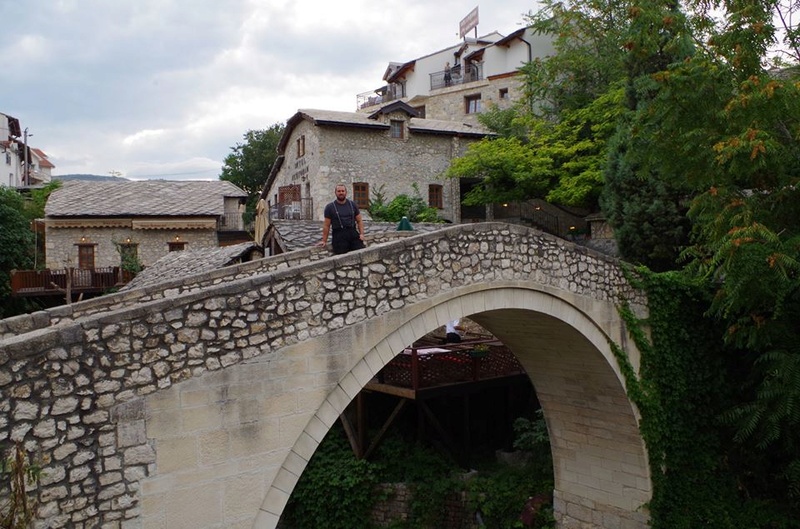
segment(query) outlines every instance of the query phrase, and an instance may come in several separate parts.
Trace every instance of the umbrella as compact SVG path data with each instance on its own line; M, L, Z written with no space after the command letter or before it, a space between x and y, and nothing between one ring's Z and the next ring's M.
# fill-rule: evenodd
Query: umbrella
M262 198L257 202L256 209L255 225L254 230L254 238L256 243L259 247L263 247L263 240L266 234L268 222L265 200Z

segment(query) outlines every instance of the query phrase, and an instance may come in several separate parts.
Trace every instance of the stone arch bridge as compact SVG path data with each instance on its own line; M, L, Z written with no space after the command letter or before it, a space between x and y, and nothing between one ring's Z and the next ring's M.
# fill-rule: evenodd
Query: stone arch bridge
M644 528L649 524L644 504L650 499L651 483L646 451L639 432L637 411L627 397L623 378L608 343L620 344L638 371L639 357L617 312L623 300L644 315L646 299L627 282L619 262L531 229L496 223L454 226L430 233L374 242L365 250L333 257L321 249L309 249L242 264L197 276L0 321L0 445L19 442L42 462L44 475L38 489L40 527L111 528L274 528L305 465L339 415L367 382L403 348L453 318L470 317L502 340L516 355L534 383L550 433L555 475L555 508L559 527Z

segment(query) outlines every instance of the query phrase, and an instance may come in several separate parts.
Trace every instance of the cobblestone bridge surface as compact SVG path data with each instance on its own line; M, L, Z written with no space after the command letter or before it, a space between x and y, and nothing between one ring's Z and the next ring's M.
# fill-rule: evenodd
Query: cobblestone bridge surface
M645 527L647 518L638 509L649 496L649 472L635 421L635 411L625 397L617 366L609 364L603 340L625 341L626 334L613 308L623 300L644 311L646 299L627 282L619 262L534 230L498 223L455 226L431 233L375 242L365 250L331 258L324 249L305 250L230 267L203 275L0 321L0 444L20 443L44 465L38 492L40 527L113 528L170 527L273 527L307 459L349 400L400 348L452 317L484 313L485 324L506 335L527 368L545 372L560 361L527 359L524 332L508 326L520 312L501 313L499 309L524 309L551 314L536 325L576 335L565 343L577 350L590 350L601 362L579 361L605 376L566 407L552 400L550 426L556 464L557 510L562 527ZM573 455L590 439L615 435L614 430L624 431L626 449L594 445L614 465ZM590 425L588 416L609 411L622 419L609 418L610 427ZM576 370L565 363L550 379L573 376ZM541 380L544 401L562 391ZM577 445L571 437L572 424L582 424ZM613 484L622 475L624 487Z

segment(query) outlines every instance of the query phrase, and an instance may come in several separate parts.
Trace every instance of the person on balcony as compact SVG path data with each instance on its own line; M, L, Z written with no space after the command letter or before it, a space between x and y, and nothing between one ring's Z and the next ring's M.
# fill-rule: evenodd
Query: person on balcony
M451 73L451 69L450 64L451 63L447 62L446 63L444 71L444 79L445 85L446 87L451 85L452 78Z
M335 189L336 199L327 205L324 210L324 218L322 239L319 245L324 247L327 243L328 235L332 230L332 248L334 254L341 254L360 249L365 247L363 240L364 232L363 220L358 205L354 202L346 198L347 190L345 184L336 184Z

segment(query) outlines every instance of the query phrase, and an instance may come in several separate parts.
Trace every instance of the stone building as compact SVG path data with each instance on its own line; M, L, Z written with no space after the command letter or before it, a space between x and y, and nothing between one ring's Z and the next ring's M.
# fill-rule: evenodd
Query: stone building
M400 194L415 195L414 185L428 205L438 208L442 218L454 222L461 221L459 180L442 178L452 159L462 155L470 144L490 134L484 127L459 122L418 118L415 110L403 102L397 101L377 109L371 114L352 112L301 109L289 119L278 147L278 157L269 175L261 196L266 201L270 219L322 220L324 206L334 198L334 186L341 182L348 186L348 196L365 209L374 192L382 192L388 201Z
M390 101L404 101L415 109L420 117L442 120L453 120L477 125L478 113L490 107L508 108L522 96L522 88L518 69L526 63L553 53L554 49L549 37L537 34L530 28L522 28L505 36L495 31L478 38L464 38L462 42L409 61L389 63L383 78L386 84L372 91L357 95L357 107L360 112L371 113Z
M115 182L68 181L51 194L44 210L46 268L55 269L70 267L85 269L119 266L123 254L137 258L146 267L170 252L188 249L213 248L241 242L250 237L245 233L242 215L247 194L232 183L224 181L170 181L158 180Z
M50 182L52 178L52 171L55 167L44 152L40 149L31 147L27 142L29 136L27 128L23 130L18 119L0 112L0 185L11 187L39 186Z

